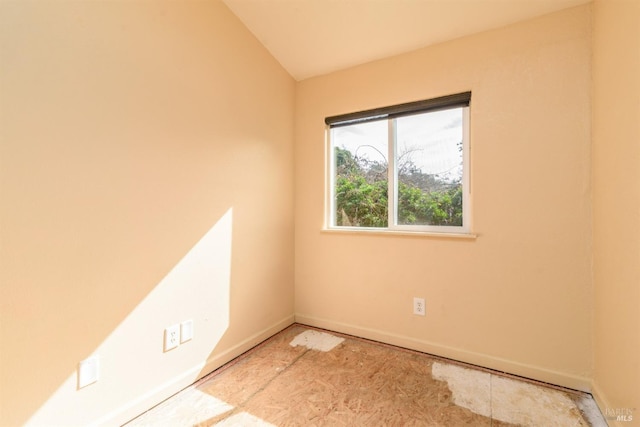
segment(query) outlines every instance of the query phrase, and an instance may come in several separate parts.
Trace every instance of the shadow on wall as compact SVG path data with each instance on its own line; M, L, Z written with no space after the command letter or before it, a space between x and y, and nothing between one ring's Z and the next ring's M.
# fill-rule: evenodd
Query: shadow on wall
M44 425L60 419L62 414L73 414L73 423L93 423L97 414L103 415L98 424L127 415L127 411L136 411L141 404L148 404L145 400L164 392L172 395L179 383L187 385L195 381L212 353L229 327L233 211L230 207L215 224L104 340L97 348L85 357L96 356L99 362L99 381L82 388L78 388L77 366L69 366L70 374L53 394L37 409L25 424L30 425ZM164 328L193 319L195 339L189 340L168 351L163 350Z

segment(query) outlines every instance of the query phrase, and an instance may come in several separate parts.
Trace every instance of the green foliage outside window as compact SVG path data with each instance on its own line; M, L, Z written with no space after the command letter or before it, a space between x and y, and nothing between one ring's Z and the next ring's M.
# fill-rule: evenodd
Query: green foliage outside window
M388 227L388 179L386 162L374 162L355 156L348 150L336 147L335 152L336 168L335 187L336 209L336 225L341 226L368 227ZM399 224L417 225L462 226L462 186L459 180L453 182L442 179L437 176L425 174L412 163L410 154L399 157L398 172L398 220Z

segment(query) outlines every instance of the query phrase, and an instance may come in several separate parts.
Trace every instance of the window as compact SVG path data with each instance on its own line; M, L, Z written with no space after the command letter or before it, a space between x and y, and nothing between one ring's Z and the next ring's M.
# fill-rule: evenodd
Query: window
M413 231L447 233L470 233L469 149L468 124L471 92L433 99L327 118L329 171L327 214L327 227L332 229Z

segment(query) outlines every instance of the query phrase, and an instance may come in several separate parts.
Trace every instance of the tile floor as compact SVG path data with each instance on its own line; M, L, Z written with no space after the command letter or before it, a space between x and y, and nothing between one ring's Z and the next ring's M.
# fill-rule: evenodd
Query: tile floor
M144 426L455 426L586 426L601 427L607 425L590 395L521 380L421 353L295 324L288 328L164 402L128 423L127 427Z

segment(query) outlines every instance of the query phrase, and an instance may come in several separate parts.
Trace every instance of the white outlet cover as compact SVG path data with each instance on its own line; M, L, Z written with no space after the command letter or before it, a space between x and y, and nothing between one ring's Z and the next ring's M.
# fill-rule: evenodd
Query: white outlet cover
M94 356L80 362L78 368L78 382L77 386L79 390L80 389L98 381L99 377L99 358Z
M179 346L180 342L180 324L175 324L165 329L164 340L164 351L166 352Z
M188 341L192 339L193 337L193 320L188 320L183 322L182 322L180 326L180 343L183 343Z
M425 300L424 298L420 298L414 297L413 300L413 313L416 315L425 316L426 310L425 304Z

